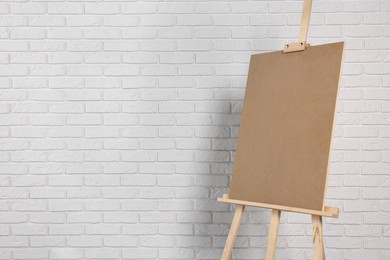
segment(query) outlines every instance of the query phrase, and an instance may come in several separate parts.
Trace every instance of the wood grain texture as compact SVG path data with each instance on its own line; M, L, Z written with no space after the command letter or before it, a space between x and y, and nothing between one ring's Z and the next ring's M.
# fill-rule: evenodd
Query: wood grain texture
M304 51L284 54L280 51L251 56L250 66L238 140L236 158L234 164L229 199L239 200L323 211L334 119L344 44L344 42L309 47Z
M221 259L222 260L230 260L232 252L236 238L239 228L243 214L245 209L245 205L237 205L237 206L233 219L228 236L223 253Z
M314 260L325 260L325 255L323 239L322 219L322 217L320 216L313 215L312 218L313 227L312 227L313 247Z
M306 42L307 40L308 31L310 19L312 4L312 0L305 0L304 2L302 14L301 19L300 29L298 41L301 42Z
M269 229L268 239L268 243L267 247L265 260L274 260L275 256L277 241L278 232L279 228L281 214L281 210L277 210L273 209L272 212L271 221Z

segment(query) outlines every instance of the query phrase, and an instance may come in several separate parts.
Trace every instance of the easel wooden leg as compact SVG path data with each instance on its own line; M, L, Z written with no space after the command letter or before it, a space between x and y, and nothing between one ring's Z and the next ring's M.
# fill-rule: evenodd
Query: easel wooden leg
M230 260L232 252L236 238L239 228L244 211L245 207L244 205L237 205L237 206L232 223L230 229L228 236L223 253L221 259L222 260Z
M278 232L280 221L281 212L282 211L273 209L272 212L271 223L270 223L268 239L268 243L265 260L274 260L275 255L276 247Z
M313 231L312 229L313 242L314 260L325 260L325 256L323 240L322 220L321 216L312 215Z

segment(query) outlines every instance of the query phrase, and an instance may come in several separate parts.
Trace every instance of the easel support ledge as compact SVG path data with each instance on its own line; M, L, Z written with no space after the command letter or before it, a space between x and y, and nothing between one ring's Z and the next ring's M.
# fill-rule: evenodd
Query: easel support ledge
M240 205L249 206L272 209L284 211L301 213L306 214L325 217L338 218L339 213L339 209L334 207L329 207L325 206L323 211L319 211L299 208L289 207L277 205L261 203L245 201L240 200L230 199L228 194L224 194L222 198L218 198L217 200L218 202L229 203Z

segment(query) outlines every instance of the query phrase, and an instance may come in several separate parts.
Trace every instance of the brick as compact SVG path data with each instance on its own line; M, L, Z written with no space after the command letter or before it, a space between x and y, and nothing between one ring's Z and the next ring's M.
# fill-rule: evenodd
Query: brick
M51 3L49 4L48 5L48 13L51 14L81 14L82 12L83 7L81 4L75 3Z
M176 191L172 189L167 187L154 187L152 188L140 188L139 191L139 197L145 199L168 198L170 198L174 197L175 192Z
M127 200L127 201L122 203L122 208L123 210L132 211L148 211L153 210L156 208L157 202L149 199L139 199L135 200ZM146 195L149 196L151 195Z
M123 13L128 14L150 14L155 13L157 9L155 4L149 3L127 3L122 6L122 9Z
M84 204L80 201L76 200L51 200L53 201L49 201L49 209L50 211L61 212L78 211L82 211L83 209Z
M334 13L336 14L327 14L326 18L326 22L327 24L346 25L346 24L351 25L356 25L361 24L363 19L362 15L354 14L340 14Z
M27 215L26 213L18 212L2 212L1 211L0 216L1 223L5 224L6 223L19 223L26 222L27 220Z
M390 18L383 13L368 13L364 15L364 24L377 24L388 23Z
M103 245L103 238L91 236L89 236L83 235L85 236L68 237L67 240L67 244L72 247L98 247Z
M122 231L124 234L137 235L143 234L144 235L150 235L158 233L156 232L157 228L154 226L150 224L130 224L132 225L127 225L123 227Z
M11 182L13 186L18 187L38 186L42 186L46 184L46 180L45 180L44 176L23 176L22 178L18 176L16 177L12 177Z
M12 137L21 138L42 138L46 137L47 133L46 129L42 128L34 127L35 128L25 127L16 127L11 129L11 135Z
M167 14L184 14L193 13L194 11L194 4L190 3L162 3L158 5L158 13Z
M12 203L11 207L13 211L43 211L47 210L47 204L45 201L35 200L31 200L27 201L16 201Z
M178 74L182 76L189 76L187 75L196 76L200 76L211 75L213 74L213 70L211 66L207 65L182 65L178 70Z
M268 6L266 3L254 2L243 2L239 3L232 3L231 5L232 13L256 13L254 14L262 13L266 13L268 10Z
M272 13L278 13L283 12L283 13L287 11L290 12L301 12L302 7L301 7L300 3L288 2L276 2L274 3L270 3L269 6L269 12Z
M103 191L103 198L112 199L119 199L124 198L122 199L129 198L133 198L137 196L138 190L135 188L126 188L122 187L124 188L105 188Z
M390 40L386 38L371 38L373 39L369 39L365 40L365 45L366 49L371 50L384 50L388 48L386 47L390 45L389 44Z
M214 39L229 38L231 34L231 29L227 28L212 27L209 27L205 28L199 28L195 30L195 36L199 38L208 39Z
M212 117L209 115L196 114L193 114L189 115L178 115L177 122L178 125L187 125L185 126L192 125L211 125L212 123Z
M146 76L172 76L176 74L176 69L174 66L166 65L146 65L142 67L141 68L141 75Z
M108 236L110 237L104 238L104 244L105 246L116 247L132 247L137 246L138 242L138 240L136 237L130 236Z
M364 246L365 248L382 249L386 249L390 239L388 238L366 238L364 241Z
M389 120L390 120L390 116L386 114L365 114L364 116L363 114L362 123L365 125L386 125Z
M183 26L207 26L212 24L212 19L210 16L206 15L187 15L183 16L179 16L177 22L178 25Z
M389 189L385 188L380 188L378 189L365 189L363 192L363 198L366 199L386 199L390 197Z
M67 222L70 223L97 223L101 222L102 218L101 214L100 213L90 212L69 212L71 213L67 213Z
M68 26L72 27L87 26L93 26L102 25L103 23L103 19L100 17L93 16L87 15L83 15L82 20L81 17L75 16L71 16L67 17L67 22Z
M120 212L122 213L114 212L112 213L104 213L103 215L103 219L105 223L133 223L138 222L138 215L134 213L130 212L131 213L125 212ZM139 226L139 224L135 224L131 226ZM127 228L130 225L126 225ZM126 234L125 231L124 234Z
M174 51L175 47L175 45L173 42L166 40L159 40L155 41L142 41L141 46L141 50L146 51Z
M189 176L171 175L173 176L163 176L158 178L157 182L158 186L167 186L171 187L178 186L178 187L183 186L190 186L192 183L192 178Z
M120 233L120 226L113 224L87 224L85 228L87 236L88 235L116 235ZM129 240L127 241L131 242L131 240Z
M30 190L30 198L35 198L39 199L52 198L54 199L65 198L65 190L56 188L48 188L45 187L41 188L34 188Z
M15 249L13 253L13 258L16 259L38 259L47 258L48 256L49 250L47 249Z
M51 247L49 248L64 247L66 243L66 242L65 238L61 237L51 236L34 236L30 238L31 247L32 245L33 249L36 249L40 247Z
M230 12L230 8L228 4L226 3L215 3L209 2L211 3L197 3L195 6L195 13L214 13L219 14L224 13L228 13Z
M156 29L152 28L146 28L142 29L136 28L125 28L122 32L122 36L123 38L136 39L152 39L156 37L158 32Z
M13 227L12 230L12 234L15 235L33 235L31 236L40 235L46 235L48 231L46 230L48 230L47 226L38 224L20 224L18 225Z
M250 25L265 26L269 26L274 25L272 26L282 25L286 25L287 21L287 19L285 15L279 15L271 14L273 15L265 14L263 15L254 15L250 17Z
M188 28L161 28L158 32L159 37L163 39L189 39L193 37L193 30Z
M357 250L345 250L344 253L345 257L349 258L350 259L358 259L362 257L369 257L376 258L380 259L380 252L375 250L359 249Z
M142 236L140 240L140 244L141 246L150 247L157 247L155 246L162 247L169 247L173 246L174 242L174 241L173 237L155 236Z
M156 248L126 248L125 250L124 248L122 253L125 258L131 258L135 257L138 259L148 259L155 258L158 256L158 252Z
M0 240L0 247L17 248L19 247L20 248L26 247L28 244L28 238L26 237L19 237L12 236L8 237L1 237Z
M180 41L177 45L177 50L182 51L208 51L212 50L212 42L204 40L182 40L184 41Z
M83 250L79 249L71 248L52 248L54 249L50 249L50 258L53 259L81 259L83 256L84 255Z
M249 18L245 15L215 15L214 18L214 25L219 26L241 26L248 25L249 23Z
M344 2L343 10L347 12L369 12L380 11L380 2L378 1L349 1L345 3Z
M102 193L101 189L93 188L83 188L77 187L79 188L68 188L67 191L67 197L71 199L92 199L101 198L102 194Z
M185 259L193 259L194 255L194 251L193 249L175 248L170 249L166 248L164 249L159 250L159 257L162 259L172 259L176 258Z
M118 14L120 11L120 7L118 4L110 3L86 3L84 9L85 7L85 13L90 14Z
M119 38L121 34L120 30L111 28L108 29L104 28L92 28L94 29L90 29L84 30L84 37L87 39L114 39Z
M149 15L147 16L142 16L140 22L141 26L170 26L174 25L175 21L174 16L170 15Z
M268 34L268 32L266 29L262 28L243 28L241 29L233 29L232 32L232 38L236 38L245 39L249 38L251 39L266 38ZM219 49L223 49L225 47L221 46L220 45ZM244 45L246 48L245 44Z
M88 202L85 202L85 209L89 211L113 211L118 210L120 209L120 205L119 202L115 202L107 200L98 201L96 200L94 201Z
M115 162L111 163L104 163L103 166L103 171L104 173L113 174L123 173L122 174L136 173L137 170L136 165L129 163L122 163Z
M104 186L115 186L119 185L120 181L120 178L117 176L106 176L102 175L104 176L86 176L84 182L86 186L97 186L95 187Z
M135 51L139 49L139 44L138 42L130 41L120 41L120 42L113 40L115 41L105 41L102 48L106 51ZM101 49L101 46L97 44L94 44L87 48Z

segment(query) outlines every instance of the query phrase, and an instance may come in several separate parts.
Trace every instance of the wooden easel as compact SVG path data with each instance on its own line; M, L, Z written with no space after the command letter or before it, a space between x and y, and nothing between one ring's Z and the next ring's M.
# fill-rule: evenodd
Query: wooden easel
M231 257L233 248L244 211L246 206L251 206L255 207L272 209L272 213L269 231L268 244L265 259L268 260L274 260L276 247L277 238L281 214L281 211L294 212L306 214L310 214L312 218L312 234L313 240L314 260L325 260L325 256L323 240L322 217L328 217L337 218L339 212L338 208L324 206L322 211L311 210L307 209L290 207L261 203L230 199L228 194L224 194L222 198L218 198L218 202L231 203L237 205L232 223L221 259L222 260L229 260ZM307 40L308 29L312 4L312 0L304 0L304 2L299 35L298 42L287 44L282 53L287 53L300 51L304 51L308 47Z

